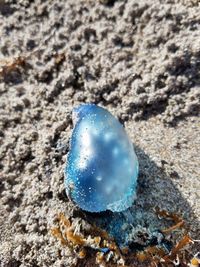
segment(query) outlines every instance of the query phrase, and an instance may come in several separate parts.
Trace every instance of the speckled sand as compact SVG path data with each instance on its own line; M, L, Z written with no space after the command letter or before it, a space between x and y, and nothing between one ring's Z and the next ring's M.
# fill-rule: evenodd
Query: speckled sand
M154 206L177 212L183 216L190 229L191 237L200 239L200 159L199 155L200 143L200 119L199 115L200 105L200 8L198 0L143 0L109 1L109 6L103 1L98 0L8 1L0 0L0 66L2 67L20 56L26 57L24 65L4 70L0 74L0 266L5 267L70 266L78 260L66 249L62 248L59 242L50 235L50 229L55 222L56 214L61 211L77 220L80 213L67 198L64 192L63 171L72 127L71 112L73 107L81 103L90 102L98 104L108 109L122 122L135 145L140 164L140 172L137 199L131 210L136 218L135 224L148 228L162 228L165 224L156 217L153 211ZM190 247L191 256L199 249L197 244Z

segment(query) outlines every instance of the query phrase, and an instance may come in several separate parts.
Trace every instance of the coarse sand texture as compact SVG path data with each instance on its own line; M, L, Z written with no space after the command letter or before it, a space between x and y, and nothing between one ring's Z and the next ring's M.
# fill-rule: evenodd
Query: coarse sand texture
M77 258L68 247L63 248L56 238L51 235L50 230L56 223L57 213L62 212L73 221L80 224L81 229L87 228L89 224L81 215L81 211L67 198L64 186L64 172L66 157L69 151L69 142L72 131L72 109L84 103L93 103L107 109L124 125L125 129L134 145L139 164L139 171L137 197L129 212L134 215L134 231L161 229L171 226L170 222L158 218L154 211L155 207L180 214L184 219L191 237L200 240L200 159L199 155L200 141L200 8L199 0L106 0L38 0L28 1L0 0L0 267L20 267L79 266ZM190 258L200 249L196 243L188 248ZM179 230L173 234L174 241L179 240ZM119 237L124 238L123 233L129 233L126 228ZM130 232L130 239L135 237ZM96 217L91 220L99 221Z

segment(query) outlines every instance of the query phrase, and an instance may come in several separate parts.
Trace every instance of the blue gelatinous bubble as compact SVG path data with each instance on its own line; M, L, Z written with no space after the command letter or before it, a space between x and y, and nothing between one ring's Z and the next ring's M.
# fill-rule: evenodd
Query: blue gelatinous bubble
M131 142L126 133L123 127L115 117L104 108L91 104L83 104L73 110L73 120L75 124L71 139L71 145L66 165L65 174L65 185L67 193L74 202L82 209L91 212L98 212L108 210L115 212L119 212L125 210L131 206L135 197L138 172L138 161Z

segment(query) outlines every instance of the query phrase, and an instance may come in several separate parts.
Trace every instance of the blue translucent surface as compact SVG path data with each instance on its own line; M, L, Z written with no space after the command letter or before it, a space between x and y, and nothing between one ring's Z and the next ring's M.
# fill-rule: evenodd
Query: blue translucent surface
M131 206L135 197L138 172L138 162L132 144L123 127L115 117L106 110L98 106L91 104L86 104L74 109L73 114L74 127L71 139L71 145L67 161L65 172L65 186L68 194L72 199L81 209L92 212L98 212L108 210L120 212Z

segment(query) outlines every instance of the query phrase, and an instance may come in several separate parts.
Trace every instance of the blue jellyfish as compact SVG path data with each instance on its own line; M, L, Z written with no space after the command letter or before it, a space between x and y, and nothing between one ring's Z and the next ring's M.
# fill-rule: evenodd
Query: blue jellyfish
M124 211L131 206L136 196L136 190L138 171L138 161L132 144L124 128L116 118L107 110L99 106L92 104L83 104L73 110L73 118L74 128L72 134L70 146L70 150L68 154L65 171L65 186L68 196L83 210L91 212L99 212L109 210L116 212Z

